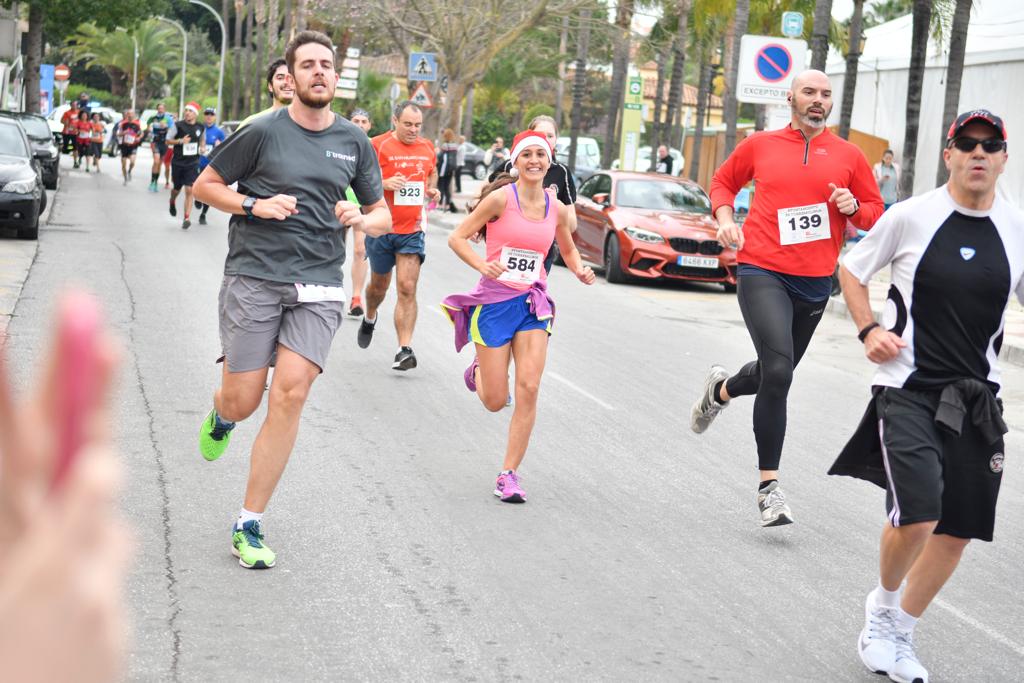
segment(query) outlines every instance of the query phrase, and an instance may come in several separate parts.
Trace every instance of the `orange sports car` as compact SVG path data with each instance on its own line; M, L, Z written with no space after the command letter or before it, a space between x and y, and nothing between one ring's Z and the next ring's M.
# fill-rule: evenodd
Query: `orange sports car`
M575 207L578 225L574 241L584 260L603 266L608 282L620 283L632 280L663 278L721 283L727 291L736 291L736 250L723 248L716 239L716 225L711 215L711 201L702 188L692 181L661 174L614 171L599 171L580 186Z

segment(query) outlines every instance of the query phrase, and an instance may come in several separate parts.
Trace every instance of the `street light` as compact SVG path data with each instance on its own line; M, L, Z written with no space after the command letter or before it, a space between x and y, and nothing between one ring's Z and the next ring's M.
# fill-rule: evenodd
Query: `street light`
M139 53L138 43L134 34L122 27L116 27L116 30L124 32L132 38L134 49L132 87L132 93L131 97L132 101L132 110L136 112L137 83L138 81L137 77Z
M186 31L180 23L162 16L158 16L157 19L173 25L181 31L183 38L183 46L180 90L179 99L179 119L183 118L186 75L187 65L188 43L188 36Z
M218 82L217 103L217 108L218 116L222 115L222 92L225 63L225 58L227 47L227 36L225 24L219 13L212 7L206 3L199 0L189 0L190 3L204 7L214 15L220 26L222 33L220 66Z

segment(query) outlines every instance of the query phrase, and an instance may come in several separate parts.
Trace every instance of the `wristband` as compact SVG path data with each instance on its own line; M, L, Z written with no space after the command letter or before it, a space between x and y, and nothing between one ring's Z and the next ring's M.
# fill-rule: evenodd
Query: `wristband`
M874 329L880 327L880 324L877 322L872 322L859 331L858 336L859 341L863 343L870 332Z

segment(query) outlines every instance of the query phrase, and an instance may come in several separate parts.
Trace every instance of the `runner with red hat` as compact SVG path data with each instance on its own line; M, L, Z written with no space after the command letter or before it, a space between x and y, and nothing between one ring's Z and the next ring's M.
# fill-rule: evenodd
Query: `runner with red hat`
M173 149L172 166L173 189L170 196L169 211L172 216L176 216L176 200L181 188L185 188L184 215L181 229L187 229L191 226L190 216L193 203L192 186L199 174L200 155L205 153L205 127L197 121L200 108L196 102L189 102L184 108L184 121L176 122L168 133L167 144Z
M555 314L555 305L547 291L544 257L555 238L566 265L585 285L596 280L591 268L584 266L571 237L570 208L559 201L554 190L544 188L544 178L552 162L552 150L544 134L526 130L515 137L511 156L512 166L509 173L503 173L482 189L481 198L469 215L449 237L448 244L462 260L482 274L476 288L467 293L451 295L442 302L442 308L454 325L457 351L471 341L476 345L476 355L463 376L468 389L476 393L485 407L493 413L505 407L508 394L510 360L515 359L515 402L503 465L493 491L503 502L522 503L527 499L518 474L535 421L538 392ZM483 230L486 240L486 257L478 255L468 241Z

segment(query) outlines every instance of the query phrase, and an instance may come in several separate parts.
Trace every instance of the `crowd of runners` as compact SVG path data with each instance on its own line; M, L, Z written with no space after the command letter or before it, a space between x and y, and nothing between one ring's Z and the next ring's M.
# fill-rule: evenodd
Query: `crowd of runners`
M761 527L787 526L797 519L779 481L790 387L830 296L836 266L866 359L877 365L870 406L829 473L863 478L885 489L887 518L881 534L878 583L867 595L857 654L869 669L901 682L928 682L928 672L915 655L915 623L954 571L970 539L991 541L1004 459L998 357L1007 302L1014 295L1024 299L1024 215L996 195L995 184L1008 158L1003 120L987 110L967 111L950 124L944 155L948 184L889 206L863 153L824 125L832 109L831 82L823 72L800 73L791 84L791 125L746 137L713 176L710 193L720 243L738 249L738 303L757 357L733 372L714 364L689 412L692 431L707 431L735 398L753 395L753 430L759 476L754 497ZM157 192L162 165L169 165L170 214L184 189L182 228L189 228L193 201L204 219L210 207L230 214L229 246L219 298L221 377L199 435L199 452L210 462L223 456L238 425L254 413L267 395L267 414L253 443L246 491L231 536L231 550L244 568L273 568L277 557L264 540L263 517L294 446L304 404L328 357L333 338L346 314L359 318L358 347L367 348L374 338L381 306L395 281L394 326L398 344L392 368L407 373L419 364L413 349L419 277L425 261L424 218L427 203L452 200L437 184L451 176L449 150L422 137L423 111L409 100L395 106L389 131L370 139L371 117L359 108L346 118L331 112L337 78L334 47L323 33L299 33L265 75L273 106L248 118L228 137L216 126L216 111L189 102L179 122L161 108L145 123L127 111L117 130L124 183L131 181L136 151L147 133L154 153L149 189ZM555 120L541 116L515 137L507 161L490 178L447 244L480 277L472 289L446 297L440 306L452 324L456 350L473 343L473 357L462 379L489 412L512 406L506 449L493 490L502 502L523 503L527 498L519 471L530 441L556 308L547 278L556 251L581 284L595 281L573 244L575 189L571 173L554 159ZM98 157L95 125L84 112L64 129L74 136L75 167ZM875 321L865 285L882 268L891 268L893 283L884 320ZM758 191L742 228L733 217L735 195L753 181ZM868 233L840 259L848 224ZM341 267L351 261L351 284L346 288ZM346 259L349 234L355 258Z

